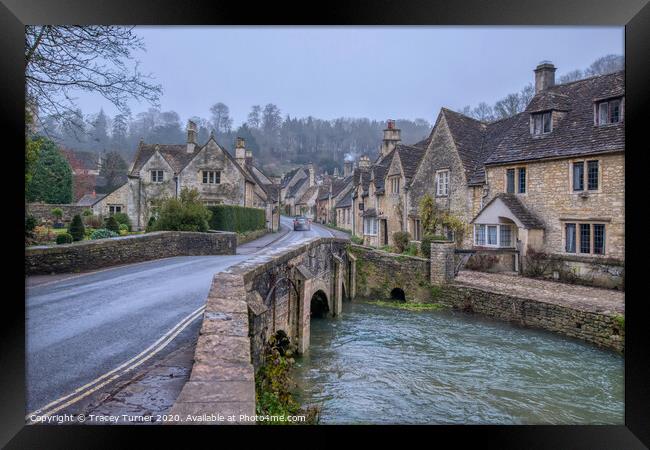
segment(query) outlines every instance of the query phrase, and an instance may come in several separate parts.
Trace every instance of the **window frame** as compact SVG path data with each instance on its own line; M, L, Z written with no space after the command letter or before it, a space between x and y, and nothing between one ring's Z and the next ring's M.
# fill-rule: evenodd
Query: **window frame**
M539 112L531 113L531 134L534 136L543 136L549 134L553 131L553 122L552 111L543 111ZM548 131L545 131L547 123L548 125Z
M364 217L363 224L363 231L364 235L371 236L377 236L378 234L378 221L376 217Z
M514 166L506 167L504 175L505 180L504 183L505 187L504 192L509 193L521 195L526 195L528 190L528 176L527 165L520 165ZM511 172L513 175L513 188L511 192L509 182L509 175ZM523 174L523 186L522 183L522 172Z
M206 184L211 185L216 184L220 184L221 178L221 170L213 170L207 169L205 170L201 170L201 174L202 184Z
M124 205L118 204L109 204L108 207L109 216L111 216L115 214L123 212L122 211L122 206ZM119 211L116 209L119 208ZM113 211L110 210L113 209Z
M624 96L615 97L594 101L594 126L603 126L621 124L624 120ZM615 122L612 121L612 112L613 110L612 105L617 103L618 107L618 120ZM605 123L601 120L602 110L602 106L606 106L606 111L605 113L606 119Z
M600 193L602 189L602 168L603 162L601 158L580 158L576 159L570 160L569 165L569 192L573 194L594 193ZM589 166L590 168L590 163L597 163L597 176L595 188L590 189ZM581 189L576 189L574 173L574 167L577 167L582 164L582 170Z
M166 171L159 169L151 169L150 172L150 177L151 183L163 183L164 181L164 172Z
M435 185L436 197L448 197L450 189L450 169L442 169L440 170L436 170L435 175ZM442 175L445 175L444 179L444 183L441 183L442 179ZM441 186L444 186L444 192L441 191Z
M473 245L476 247L484 247L504 249L514 249L516 246L516 238L515 229L512 223L489 223L484 224L474 224L473 237ZM509 237L510 245L506 246L502 246L502 229L504 227L509 229L510 236ZM492 226L496 228L496 244L489 244L489 230ZM478 239L480 234L481 239ZM484 243L480 243L481 240Z
M607 229L607 223L595 221L596 222L575 220L562 221L562 253L569 255L596 257L606 257L608 248L607 238L608 234ZM569 226L573 226L573 245L573 251L568 250L567 229ZM600 246L602 251L596 253L596 229L602 230L602 241ZM588 227L588 252L584 252L583 231L585 226Z

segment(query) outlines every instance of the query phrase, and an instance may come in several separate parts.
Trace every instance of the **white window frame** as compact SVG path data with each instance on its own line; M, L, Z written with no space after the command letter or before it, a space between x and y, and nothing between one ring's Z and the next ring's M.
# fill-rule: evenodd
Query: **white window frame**
M513 224L505 223L499 223L495 224L492 223L488 224L474 224L473 239L474 246L479 247L499 248L508 249L515 248L516 240L515 230ZM511 245L506 247L501 244L501 227L509 227L511 231L510 237L511 241ZM488 241L488 231L489 227L496 227L496 244L490 244ZM481 230L482 226L483 243L479 245L477 238L477 230Z
M364 224L364 235L373 236L377 236L378 232L378 220L374 217L366 217L365 216L363 226Z
M160 183L164 182L164 170L155 169L150 171L151 178L151 182L154 183Z
M603 257L607 255L608 249L608 224L603 222L592 222L576 220L566 220L562 222L562 253L570 255L584 256ZM575 227L575 251L571 252L567 252L566 247L567 243L566 238L566 229L568 224L573 224ZM600 224L603 228L603 253L595 253L595 226ZM589 252L582 252L581 249L582 244L581 225L589 225Z
M534 136L540 136L548 134L553 131L553 122L552 111L546 111L542 112L536 113L531 114L531 131ZM548 117L549 129L548 131L544 131L545 117Z
M221 172L222 171L214 170L202 170L201 175L203 184L220 184Z
M443 169L445 170L440 170L435 173L436 192L436 196L440 197L444 197L449 195L449 191L450 173L449 169Z

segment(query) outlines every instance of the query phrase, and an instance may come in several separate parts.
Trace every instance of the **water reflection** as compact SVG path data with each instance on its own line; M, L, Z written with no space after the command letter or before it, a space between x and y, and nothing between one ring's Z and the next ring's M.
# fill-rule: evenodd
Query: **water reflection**
M310 353L297 360L294 377L298 384L297 395L302 402L322 404L321 423L393 423L460 424L624 424L623 358L618 354L548 332L529 329L458 312L446 311L409 311L360 303L344 304L343 317L336 319L312 319Z

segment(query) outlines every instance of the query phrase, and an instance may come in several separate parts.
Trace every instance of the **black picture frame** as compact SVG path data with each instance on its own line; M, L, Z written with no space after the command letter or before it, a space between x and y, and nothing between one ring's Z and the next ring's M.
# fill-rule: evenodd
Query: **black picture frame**
M24 273L18 262L25 249L21 241L24 180L20 168L24 140L24 24L46 24L236 25L610 25L625 26L626 92L626 236L627 242L643 242L644 209L643 161L648 145L640 139L646 134L649 100L650 6L646 0L552 0L444 1L401 0L317 2L261 2L253 7L248 2L191 0L186 1L62 0L3 0L0 10L2 101L0 105L3 126L5 206L4 217L4 272L8 274L3 299L1 352L0 443L8 448L113 448L132 442L132 432L149 439L160 438L167 440L170 432L190 433L193 438L205 438L214 445L235 434L250 437L269 431L269 427L185 427L25 426L24 415L24 324ZM626 255L625 426L427 426L329 427L273 429L280 445L289 445L286 440L294 438L297 431L309 431L295 445L323 442L337 431L370 432L375 439L384 441L395 431L406 432L410 437L400 443L415 443L414 432L426 443L439 444L443 438L456 445L474 441L484 447L507 448L637 449L650 447L650 363L645 310L648 297L643 288L643 250L635 246Z

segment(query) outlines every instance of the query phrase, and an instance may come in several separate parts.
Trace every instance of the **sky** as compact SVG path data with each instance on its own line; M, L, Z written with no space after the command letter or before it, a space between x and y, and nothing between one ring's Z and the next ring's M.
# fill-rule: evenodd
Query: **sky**
M190 27L136 27L136 32L143 37L147 51L135 54L142 72L151 74L164 89L159 103L161 110L175 110L185 122L190 116L210 117L210 105L220 101L228 105L236 127L245 121L252 105L276 104L284 116L332 119L340 117L366 117L377 120L422 118L434 122L440 107L458 109L484 101L490 104L534 81L533 69L541 60L550 60L557 68L556 77L573 70L586 68L599 57L608 54L624 54L624 28L618 27L240 27L194 26ZM101 107L112 117L117 111L109 102L94 94L77 93L77 103L85 114L97 113ZM150 105L133 101L131 107L133 114L147 109Z

